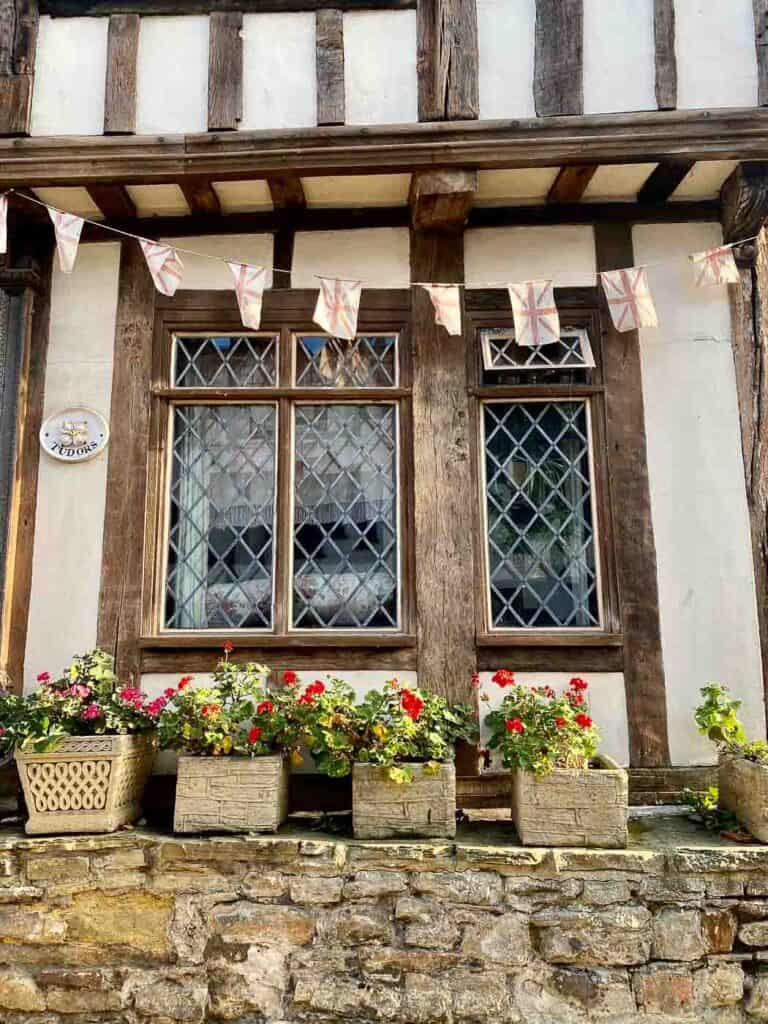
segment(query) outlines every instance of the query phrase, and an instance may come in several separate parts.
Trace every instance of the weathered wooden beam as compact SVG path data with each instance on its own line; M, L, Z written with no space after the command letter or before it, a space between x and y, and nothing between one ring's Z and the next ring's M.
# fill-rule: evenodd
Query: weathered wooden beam
M0 0L0 135L28 135L29 128L39 16L37 0Z
M104 217L108 221L136 218L136 207L125 186L117 184L100 184L96 183L86 187L91 198L97 206Z
M147 477L147 445L151 392L155 289L140 248L126 239L121 247L113 368L102 564L97 626L97 643L114 654L117 672L125 679L140 679L141 592L143 563L144 517L136 512L145 508Z
M206 14L219 11L238 11L250 13L310 11L328 7L328 0L41 0L41 13L57 17L98 16L116 13L163 14ZM403 10L415 8L417 0L334 0L334 7L345 10Z
M768 106L768 0L753 0L753 8L755 27L755 36L758 73L758 102L760 106Z
M193 216L216 216L221 214L221 207L219 199L209 179L202 177L198 178L188 178L181 181L180 186Z
M337 9L324 9L316 12L316 69L317 125L339 125L345 122L344 40L342 11Z
M583 0L536 0L534 87L535 110L538 116L567 115L579 115L583 113Z
M630 762L633 767L654 767L668 764L670 757L667 728L666 693L661 641L655 541L651 513L639 340L637 332L620 333L614 329L603 296L604 342L602 349L602 368L605 383L610 491L617 513L615 517L616 559L623 633L624 677L629 732ZM631 224L599 225L594 229L598 272L634 265Z
M104 134L132 134L135 130L137 86L137 62L140 18L138 14L115 14L110 16L108 29L107 66L105 90Z
M424 230L455 231L465 226L478 186L478 175L476 171L443 169L432 171L418 172L412 176L410 193L411 220L414 228Z
M417 44L418 112L420 121L468 120L479 118L478 49L478 33L476 0L417 0Z
M547 196L547 203L555 203L580 202L588 186L598 169L598 164L577 164L565 166L561 169Z
M276 210L288 209L288 208L297 210L305 208L307 204L301 178L294 174L278 174L269 176L267 181L273 204Z
M214 12L210 16L208 96L208 131L233 131L237 129L242 118L243 74L242 13L236 11Z
M754 239L759 233L768 217L768 162L750 162L740 164L729 177L721 189L721 203L723 232L726 243L748 238ZM754 241L747 246L736 249L737 258L743 253L746 263L754 263Z
M661 162L652 172L638 193L637 200L641 203L661 203L667 201L695 165L695 161L688 159L676 159Z
M655 71L655 86L657 107L661 110L670 110L677 108L677 64L675 44L675 11L674 0L654 0Z

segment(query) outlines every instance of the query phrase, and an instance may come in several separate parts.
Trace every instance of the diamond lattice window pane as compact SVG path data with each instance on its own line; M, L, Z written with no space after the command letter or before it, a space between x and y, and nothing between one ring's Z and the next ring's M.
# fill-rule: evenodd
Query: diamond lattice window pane
M559 341L538 346L520 346L516 343L514 329L508 328L491 328L480 331L483 356L483 366L486 371L560 369L578 369L593 368L595 364L587 331L582 328L565 328L561 330Z
M295 497L293 555L293 627L304 629L341 628L398 628L397 441L397 414L394 405L297 405L295 412Z
M352 341L324 335L301 335L296 338L296 385L302 387L394 387L397 383L396 361L397 357L397 335L359 335Z
M238 335L234 336L176 336L175 349L173 381L175 387L268 387L276 384L278 338L274 335Z
M592 628L600 625L586 403L572 402L487 403L484 408L485 458L490 602L493 627L501 628Z
M177 406L174 410L165 624L170 629L242 628L261 629L272 627L276 410L273 405L215 405L207 406Z

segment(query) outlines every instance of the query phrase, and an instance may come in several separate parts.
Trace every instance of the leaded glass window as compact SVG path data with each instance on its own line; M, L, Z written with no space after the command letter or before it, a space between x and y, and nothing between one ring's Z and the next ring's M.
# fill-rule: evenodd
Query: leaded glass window
M222 335L186 336L178 335L175 340L174 353L173 382L176 387L211 387L226 388L271 386L276 384L278 338L274 335Z
M491 627L501 629L594 629L601 625L588 407L586 401L527 401L488 401L483 407L488 576Z
M587 331L583 328L563 327L556 341L538 346L521 346L517 344L513 328L489 328L481 331L483 366L486 371L513 371L555 369L585 369L594 367L595 363Z
M355 388L392 387L397 384L397 356L395 335L360 335L351 341L324 335L301 335L296 338L296 385L302 387L336 387Z

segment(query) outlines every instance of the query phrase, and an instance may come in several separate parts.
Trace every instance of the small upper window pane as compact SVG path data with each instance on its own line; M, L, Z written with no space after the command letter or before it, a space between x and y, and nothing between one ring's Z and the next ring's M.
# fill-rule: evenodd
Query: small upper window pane
M338 388L366 388L393 387L397 385L397 335L359 335L352 341L319 334L315 335L301 335L296 337L296 387Z
M229 388L246 387L268 387L276 385L278 337L271 335L175 336L174 362L172 378L175 387L225 387Z
M577 369L594 368L595 362L586 329L564 327L561 331L559 341L532 347L517 345L514 329L508 328L492 328L481 331L484 370L497 372L551 369Z

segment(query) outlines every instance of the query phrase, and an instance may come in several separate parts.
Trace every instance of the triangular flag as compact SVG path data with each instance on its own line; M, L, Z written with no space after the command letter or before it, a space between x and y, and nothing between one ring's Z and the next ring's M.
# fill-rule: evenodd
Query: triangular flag
M139 241L156 288L162 295L173 296L181 282L183 271L183 264L179 255L172 247L141 238L137 240Z
M0 196L0 254L7 253L7 218L8 198L6 193Z
M613 323L617 331L624 332L644 327L658 327L658 318L648 284L644 267L636 267L601 273L600 276Z
M449 335L456 336L462 334L461 315L460 288L455 285L426 285L422 285L429 294L435 313L435 322L444 327Z
M333 336L353 341L357 332L357 321L361 295L362 281L320 278L320 290L312 320Z
M552 280L538 280L509 285L508 289L513 311L515 330L515 340L518 345L528 347L557 342L560 337L560 328L559 315L555 304Z
M236 294L242 323L246 327L256 330L260 328L261 313L266 271L264 267L228 262L229 267L234 277Z
M74 266L79 241L84 222L82 218L47 207L49 215L54 225L58 255L61 271L67 274L71 273Z
M720 246L701 252L691 254L689 258L694 265L696 275L695 280L696 286L720 285L740 282L740 275L734 256L732 246Z

